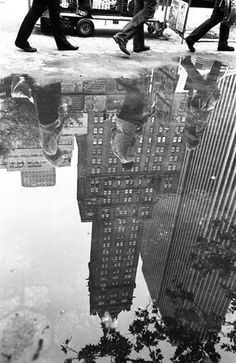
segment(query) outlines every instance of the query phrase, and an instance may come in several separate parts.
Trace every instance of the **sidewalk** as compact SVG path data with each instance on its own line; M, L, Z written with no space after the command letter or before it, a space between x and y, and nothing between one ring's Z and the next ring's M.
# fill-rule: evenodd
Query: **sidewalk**
M195 56L202 56L208 58L216 58L233 66L236 66L236 52L216 52L217 47L216 40L212 41L204 41L196 44L197 53L189 53L185 42L181 45L181 38L169 29L164 32L170 35L170 39L166 41L153 38L149 33L146 37L146 43L151 46L151 51L144 54L136 53L131 53L131 57L126 57L119 49L116 43L113 41L112 36L116 30L97 30L94 36L89 38L82 38L75 36L69 36L68 38L71 43L79 46L79 50L74 52L58 52L53 37L42 34L40 28L36 27L30 39L30 43L38 49L38 52L33 54L23 52L14 46L14 42L18 29L27 10L27 0L5 0L4 3L0 0L0 21L1 41L0 74L4 75L16 72L32 72L37 75L44 74L50 77L57 77L63 72L65 77L84 75L95 76L102 75L106 76L112 73L115 76L126 74L128 75L144 67L156 67L162 62L170 62L174 59L188 55ZM187 27L188 31L195 27L197 22L202 21L208 17L212 9L191 9L188 24L192 24ZM128 49L132 52L132 40L128 44Z

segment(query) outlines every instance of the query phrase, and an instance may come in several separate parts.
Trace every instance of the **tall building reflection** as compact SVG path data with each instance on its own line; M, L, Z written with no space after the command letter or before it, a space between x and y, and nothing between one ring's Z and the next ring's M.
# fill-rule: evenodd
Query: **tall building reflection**
M143 263L143 271L152 299L159 308L162 315L175 317L182 311L182 320L205 333L207 328L207 318L213 314L223 319L231 302L227 295L227 289L233 290L236 285L236 276L234 271L224 279L216 269L202 277L200 273L194 269L190 256L192 247L200 236L217 241L217 229L212 227L212 221L217 220L223 220L222 233L229 231L230 224L235 225L235 110L233 106L236 100L235 90L236 84L235 72L228 71L226 76L220 79L218 84L221 96L215 108L208 118L208 127L203 136L201 146L193 153L186 154L182 167L177 195L159 206L163 211L160 218L161 224L155 225L154 220L148 228L146 242L141 252ZM173 301L168 293L170 291L178 293L182 290L193 294L194 300L190 301L186 298L180 297ZM164 233L160 229L161 225L164 229Z

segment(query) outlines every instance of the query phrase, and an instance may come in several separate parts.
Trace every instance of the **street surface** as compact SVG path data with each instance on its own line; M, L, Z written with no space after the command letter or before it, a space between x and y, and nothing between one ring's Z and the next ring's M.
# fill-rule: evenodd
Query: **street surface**
M1 0L0 5L1 55L0 62L1 72L4 76L10 72L26 71L30 71L39 75L42 70L42 73L54 76L62 72L71 76L70 74L95 76L113 74L114 76L122 74L132 74L142 67L156 66L161 62L172 58L186 56L186 54L190 54L185 43L181 44L181 38L168 28L163 32L170 37L168 41L155 38L148 33L146 43L151 46L151 51L144 54L131 53L131 57L126 57L119 49L117 45L111 37L117 31L117 27L112 29L96 29L94 36L87 38L83 38L75 36L68 36L69 41L73 44L79 45L79 50L74 52L58 52L55 45L53 37L41 33L40 27L36 26L33 34L30 39L30 44L38 49L38 52L34 54L27 54L18 49L14 45L14 41L19 27L27 11L28 5L26 0ZM217 39L211 39L216 37L219 30L215 27L208 38L196 44L197 52L193 55L199 55L207 57L213 57L225 61L229 64L236 65L236 52L232 53L217 52ZM191 31L201 21L205 20L211 12L211 9L194 9L190 10L187 27L187 32ZM230 43L236 46L236 31L232 30L230 38ZM128 49L132 52L132 40L128 44ZM158 13L156 17L162 19L162 13Z

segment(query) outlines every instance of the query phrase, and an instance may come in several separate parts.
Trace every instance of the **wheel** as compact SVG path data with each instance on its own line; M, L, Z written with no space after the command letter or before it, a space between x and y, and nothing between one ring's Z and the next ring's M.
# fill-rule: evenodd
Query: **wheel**
M148 31L150 34L154 32L155 31L154 27L150 24L148 26Z
M42 32L46 34L47 34L51 33L50 20L47 18L45 18L41 17L40 20L40 27Z
M77 28L77 32L79 35L80 36L84 37L88 37L92 35L94 31L94 26L93 22L90 19L84 18L78 21L76 28Z

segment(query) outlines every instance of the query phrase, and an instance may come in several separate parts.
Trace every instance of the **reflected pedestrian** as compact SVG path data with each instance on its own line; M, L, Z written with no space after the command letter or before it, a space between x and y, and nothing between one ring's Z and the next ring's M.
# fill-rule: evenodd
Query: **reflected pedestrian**
M152 113L147 111L147 107L146 96L144 92L137 85L137 80L125 81L127 80L120 80L117 82L126 89L127 93L123 104L120 111L117 116L116 121L116 127L112 128L111 143L111 147L114 154L118 157L122 164L125 169L130 169L133 167L135 159L134 155L135 147L136 140L139 139L142 134L142 131L144 123L147 122L148 118Z
M151 48L145 45L144 44L144 32L143 27L144 23L154 16L157 4L157 0L135 0L134 7L134 15L132 19L128 22L122 30L113 36L113 38L118 45L121 51L126 54L130 56L130 52L127 49L127 42L132 38L134 38L134 52L148 51Z
M35 52L38 50L30 46L28 39L30 36L37 21L42 15L48 7L49 12L50 22L52 31L58 50L62 51L77 50L79 46L74 46L70 44L66 38L62 28L60 17L60 0L33 0L32 6L23 21L18 33L15 43L16 46L26 52Z
M213 111L220 96L220 92L217 85L217 82L222 63L218 61L214 61L210 71L205 78L201 75L192 62L191 57L187 56L181 62L181 64L185 69L188 75L186 87L189 91L188 110L187 116L183 133L187 149L190 150L197 148L201 141L204 132L208 125L208 120L209 114Z
M39 134L39 142L46 157L56 159L60 152L58 146L58 142L64 123L66 114L64 112L61 108L61 83L59 82L41 86L34 85L27 82L27 77L23 75L14 75L13 78L11 88L11 97L15 99L24 99L28 100L34 105L38 120Z
M221 22L220 26L218 46L218 51L234 51L233 47L228 45L228 41L230 26L231 1L232 0L215 0L214 4L214 8L211 17L195 29L185 40L189 48L190 52L195 52L194 44L207 33L210 29L216 25Z

